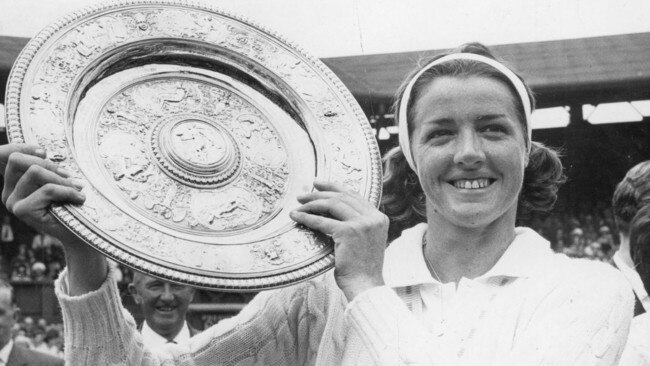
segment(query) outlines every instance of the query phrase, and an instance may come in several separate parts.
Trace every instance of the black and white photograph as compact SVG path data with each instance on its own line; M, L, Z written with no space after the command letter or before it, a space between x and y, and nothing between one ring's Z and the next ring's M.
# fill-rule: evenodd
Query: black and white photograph
M650 366L650 2L643 0L458 0L0 0L0 366L58 365L215 365Z

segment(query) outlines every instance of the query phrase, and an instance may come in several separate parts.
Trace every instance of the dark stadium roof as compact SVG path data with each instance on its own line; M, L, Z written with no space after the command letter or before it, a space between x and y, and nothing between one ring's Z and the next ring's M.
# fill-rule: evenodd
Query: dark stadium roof
M565 103L575 98L583 98L587 100L616 98L617 95L624 99L629 94L645 93L646 97L650 91L650 33L631 34L577 39L491 46L494 51L523 76L538 95L542 104L551 105L558 102ZM425 60L443 50L426 51L331 58L322 59L342 80L357 98L373 98L390 99L397 89L401 81L416 65L419 60Z
M24 47L29 39L27 38L0 36L0 103L4 103L4 94L8 76L14 61L18 56L23 47Z
M26 44L29 39L27 38L16 37L0 36L0 73L7 73L11 68L15 59L16 59L22 49Z
M578 39L499 45L492 47L496 54L503 58L524 76L536 93L541 106L565 104L572 102L592 102L647 98L650 91L650 33L631 34ZM357 98L389 101L401 81L419 60L429 58L441 50L328 58L322 59L342 80ZM0 82L4 84L11 66L28 39L15 37L0 37ZM0 93L5 88L1 84Z

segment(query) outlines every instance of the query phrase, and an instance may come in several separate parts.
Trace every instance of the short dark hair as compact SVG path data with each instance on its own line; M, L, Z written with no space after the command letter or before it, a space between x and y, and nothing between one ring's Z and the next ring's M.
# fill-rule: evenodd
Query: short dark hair
M636 165L629 170L621 182L619 182L614 192L612 200L612 205L615 222L618 230L624 234L629 236L630 224L640 208L646 204L650 203L650 159Z
M58 330L51 328L52 329L48 329L45 333L44 342L46 342L46 343L53 339L59 338L60 335Z

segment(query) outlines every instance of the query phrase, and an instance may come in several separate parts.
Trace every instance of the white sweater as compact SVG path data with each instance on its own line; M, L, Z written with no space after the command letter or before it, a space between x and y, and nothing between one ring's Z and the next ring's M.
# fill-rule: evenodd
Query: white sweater
M650 313L646 312L633 318L628 341L624 352L620 362L620 366L650 366Z
M426 226L419 225L407 231L387 249L383 275L388 285L365 291L349 304L336 285L332 272L296 286L260 293L238 316L223 321L191 339L190 344L169 346L154 355L144 347L132 317L121 305L116 285L110 276L97 291L76 297L68 296L66 271L56 283L56 289L63 311L67 365L370 365L583 365L615 365L624 347L632 314L633 298L631 290L619 272L599 263L570 259L563 255L553 253L545 240L529 229L517 229L515 239L499 261L489 272L473 280L463 278L458 285L437 283L428 273L421 254L421 239Z

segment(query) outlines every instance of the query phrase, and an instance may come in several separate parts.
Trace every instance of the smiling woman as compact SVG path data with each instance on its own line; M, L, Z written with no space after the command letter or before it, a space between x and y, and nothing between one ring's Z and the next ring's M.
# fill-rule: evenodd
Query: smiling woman
M561 162L555 152L531 140L530 117L534 104L532 94L521 78L495 59L487 48L479 44L468 44L449 54L439 56L411 74L399 90L395 105L400 133L400 146L387 154L384 184L383 210L391 218L390 237L400 235L388 248L384 265L384 279L406 302L410 312L388 307L391 302L369 291L354 301L372 303L377 310L364 315L367 329L388 328L392 332L361 332L381 339L373 342L381 356L396 362L409 358L427 364L442 360L465 365L491 364L615 365L624 344L631 314L629 291L618 275L605 265L570 259L552 252L548 242L530 229L515 227L517 216L529 211L543 211L552 208L559 185L564 181ZM411 347L408 355L399 350L407 344Z
M519 184L508 199L516 201L518 218L532 211L549 211L555 202L558 189L565 179L561 162L556 152L540 143L531 141L530 116L535 104L532 92L517 76L511 74L511 79L492 66L481 62L465 59L439 64L434 67L414 70L398 91L395 106L396 114L401 117L400 143L410 151L411 143L420 146L415 148L429 149L433 146L447 145L455 129L460 130L460 125L456 125L454 119L429 116L427 112L442 114L453 108L445 103L457 101L454 107L462 110L471 121L464 126L484 130L480 135L492 142L511 141L515 137L520 139L520 145L526 144L527 154L517 155L524 160L523 184ZM385 156L386 165L384 184L383 209L391 219L390 236L394 237L404 229L426 220L425 208L426 202L411 155L405 156L402 148L395 148ZM454 54L489 56L483 59L492 60L489 50L478 44L468 44L458 49ZM475 184L470 180L457 180L451 183L459 187ZM420 137L424 141L415 141L414 130L417 126L418 132L429 133ZM429 117L425 124L405 123L411 121ZM429 102L436 102L446 108L437 109ZM511 81L518 80L520 86L516 90ZM490 184L496 182L496 176L486 180ZM441 100L420 99L421 93L430 99L437 98ZM410 82L409 96L403 97ZM474 108L474 114L470 115L471 110L465 108ZM464 147L474 148L473 143ZM443 54L431 62L441 59ZM517 173L520 169L511 172Z
M523 181L523 168L527 161L525 132L521 128L513 103L513 99L506 85L498 81L483 77L469 77L461 79L454 77L441 77L429 84L414 106L414 128L411 135L414 160L422 188L429 193L429 221L451 220L454 225L484 226L500 218L507 219L515 214L517 197Z

